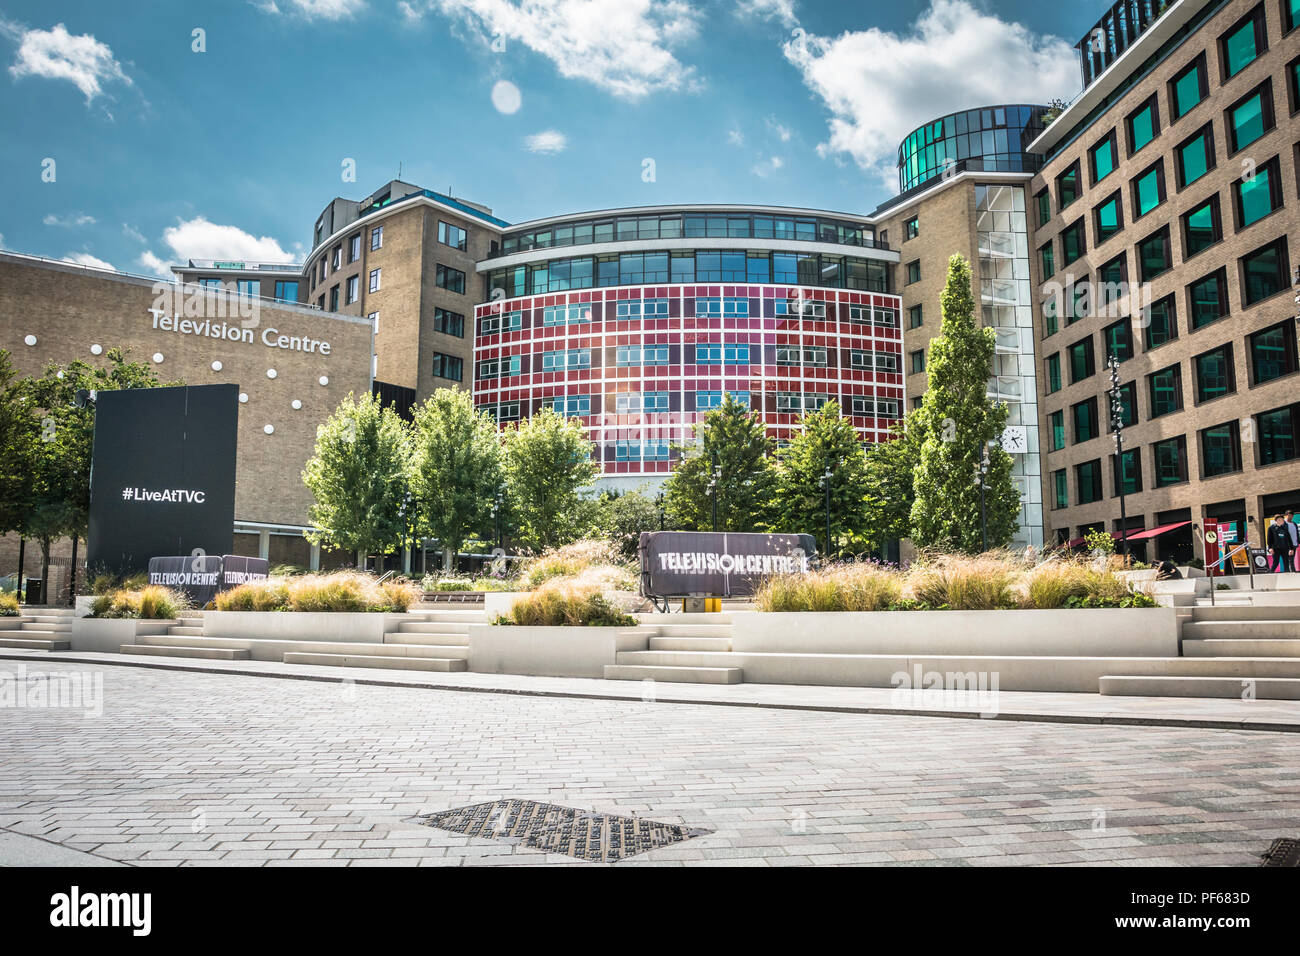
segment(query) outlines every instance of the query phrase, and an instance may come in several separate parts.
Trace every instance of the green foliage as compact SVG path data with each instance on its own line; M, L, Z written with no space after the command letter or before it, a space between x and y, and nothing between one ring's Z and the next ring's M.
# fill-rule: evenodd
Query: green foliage
M873 443L866 448L866 493L864 526L872 531L877 542L911 538L911 513L914 500L914 476L920 462L921 426L912 412L907 417L890 428L890 440Z
M833 401L804 415L788 446L778 453L775 464L777 504L772 510L777 517L773 526L782 531L815 534L830 556L866 549L878 536L868 523L867 506L870 484L867 474L867 458L859 437L851 422L842 416L838 403ZM831 473L829 493L830 541L826 541L827 503L825 472L829 468Z
M351 571L338 571L252 581L217 594L213 602L219 611L340 612L404 612L423 597L419 586L405 578L391 578L381 583L372 575Z
M500 625L539 626L634 626L637 620L616 607L595 587L579 585L568 579L557 579L536 590L523 595L514 601L509 614L497 618L493 623Z
M688 530L713 530L714 499L716 495L718 531L749 532L765 530L769 525L776 494L776 479L770 456L772 445L760 416L748 410L728 393L721 406L708 412L702 422L695 426L697 444L683 449L683 456L671 473L664 487L666 511L675 525ZM715 469L718 469L715 491L711 491Z
M100 594L91 602L90 615L95 618L162 620L174 620L191 606L189 599L181 593L159 585L148 585L137 589L120 589Z
M448 565L470 536L491 536L492 506L503 485L502 445L493 420L475 409L469 392L457 389L439 389L417 410L414 423L414 450L412 462L412 486L421 530L440 541Z
M599 473L599 467L592 455L593 448L580 421L562 418L552 408L544 408L506 431L504 465L509 509L517 519L523 543L536 549L545 549L573 540L581 531L583 507L580 492L591 484Z
M1100 552L1104 555L1112 555L1115 551L1115 540L1112 535L1103 530L1094 530L1086 533L1084 537L1085 548L1090 553Z
M616 552L623 560L636 561L638 556L640 535L642 531L656 531L667 526L660 502L638 489L624 492L609 491L603 492L594 500L595 510L588 536L602 538L610 542Z
M18 377L10 361L10 353L0 348L0 535L23 529L25 518L33 507L37 489L35 465L39 448L39 420L29 405L29 389L26 382Z
M20 608L18 596L16 592L6 591L0 591L0 617L11 616L16 616L20 614Z
M870 562L832 566L804 574L775 575L763 581L753 598L759 611L768 612L797 611L886 611L902 599L903 583L898 571Z
M603 590L636 591L638 570L633 564L624 562L607 540L587 539L550 550L528 561L520 571L518 584L521 589L536 589L554 580L581 578L588 583L600 585Z
M989 466L985 480L988 547L993 548L1007 544L1018 528L1019 496L1011 478L1012 459L996 442L1006 426L1009 410L986 397L995 349L995 330L976 326L970 265L960 254L950 259L947 283L941 298L941 333L931 342L926 396L915 417L921 427L920 453L914 481L915 498L911 512L912 536L919 548L941 547L976 553L982 550L978 476L983 450L988 449Z
M312 523L322 531L306 534L310 541L355 552L361 557L372 552L386 552L400 546L410 535L410 523L404 509L409 483L410 439L399 415L367 393L356 400L350 392L327 420L318 427L315 452L308 461L301 477L316 499L309 512Z

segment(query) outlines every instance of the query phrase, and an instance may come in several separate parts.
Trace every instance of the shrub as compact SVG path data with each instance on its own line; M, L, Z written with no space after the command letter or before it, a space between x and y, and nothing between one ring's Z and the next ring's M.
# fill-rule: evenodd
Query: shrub
M270 578L268 579L251 581L227 590L218 592L214 599L216 609L222 611L275 611L288 609L288 591L283 579Z
M754 600L759 610L768 612L791 611L875 611L888 609L901 601L903 589L902 580L898 572L870 562L837 565L804 574L775 575L764 580L757 589Z
M616 607L595 587L578 583L574 580L557 578L515 600L508 616L499 617L494 623L504 625L535 626L634 626L636 620Z
M290 563L283 563L270 567L268 572L271 577L287 577L311 573L309 569L301 565Z
M15 592L5 591L0 593L0 617L7 616L16 616L20 613L18 596Z
M337 571L330 573L311 573L249 582L217 594L214 601L216 609L224 611L366 612L404 612L421 599L422 593L418 585L406 578L390 578L381 584L373 576L355 571Z
M911 569L907 576L909 596L922 604L938 607L943 605L956 610L981 610L1011 608L1018 604L1013 588L1019 575L1018 563L1012 555L998 551L974 556L961 554L929 555Z
M526 589L534 589L555 578L575 577L585 572L601 569L601 575L607 582L606 590L622 590L635 591L637 587L637 574L630 565L622 562L609 542L597 540L584 540L547 551L527 563L521 572L520 581Z
M391 578L378 585L378 589L383 600L372 609L392 613L405 613L411 605L419 602L423 596L421 588L411 580L403 578Z
M288 594L288 610L302 612L361 612L369 609L368 592L374 592L373 580L357 572L340 571L329 574L299 576L283 580Z
M175 619L192 605L185 595L160 585L147 585L138 589L121 588L95 597L91 604L90 616L99 618L165 620Z

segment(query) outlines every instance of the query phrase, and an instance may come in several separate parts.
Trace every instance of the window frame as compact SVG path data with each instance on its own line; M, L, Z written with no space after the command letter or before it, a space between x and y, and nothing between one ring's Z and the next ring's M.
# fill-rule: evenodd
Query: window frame
M1161 132L1158 97L1157 93L1153 92L1145 101L1125 117L1125 127L1127 136L1128 156L1132 157L1160 137ZM1136 140L1135 133L1134 120L1148 110L1151 115L1151 137L1139 146L1135 145Z

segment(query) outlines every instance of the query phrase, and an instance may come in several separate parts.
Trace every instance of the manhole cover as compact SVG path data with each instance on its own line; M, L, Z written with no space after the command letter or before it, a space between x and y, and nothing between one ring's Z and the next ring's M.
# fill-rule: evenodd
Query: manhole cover
M513 842L545 852L564 854L588 861L611 862L712 832L632 817L592 812L527 800L501 800L442 811L416 818L421 824L469 836Z
M1300 867L1300 839L1279 838L1274 841L1268 851L1264 854L1262 866L1269 867Z

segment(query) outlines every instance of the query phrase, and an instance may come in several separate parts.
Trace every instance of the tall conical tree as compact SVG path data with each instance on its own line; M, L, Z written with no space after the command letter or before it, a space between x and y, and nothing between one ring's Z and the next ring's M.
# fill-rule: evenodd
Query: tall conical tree
M767 526L774 494L775 482L770 457L772 445L760 416L728 393L721 406L708 412L695 431L700 440L698 446L688 446L664 486L666 511L683 529L712 531L715 499L718 531L749 532L764 530ZM715 486L712 481L714 468L720 469Z
M919 547L949 547L972 553L982 550L978 476L983 450L988 449L985 502L987 545L991 548L1007 545L1018 527L1019 495L1011 479L1012 460L997 441L1005 428L1009 410L986 397L995 349L995 330L976 326L970 263L956 254L950 260L946 286L942 294L940 334L930 344L927 391L917 417L922 436L919 464L914 479L915 498L912 509L912 538Z

